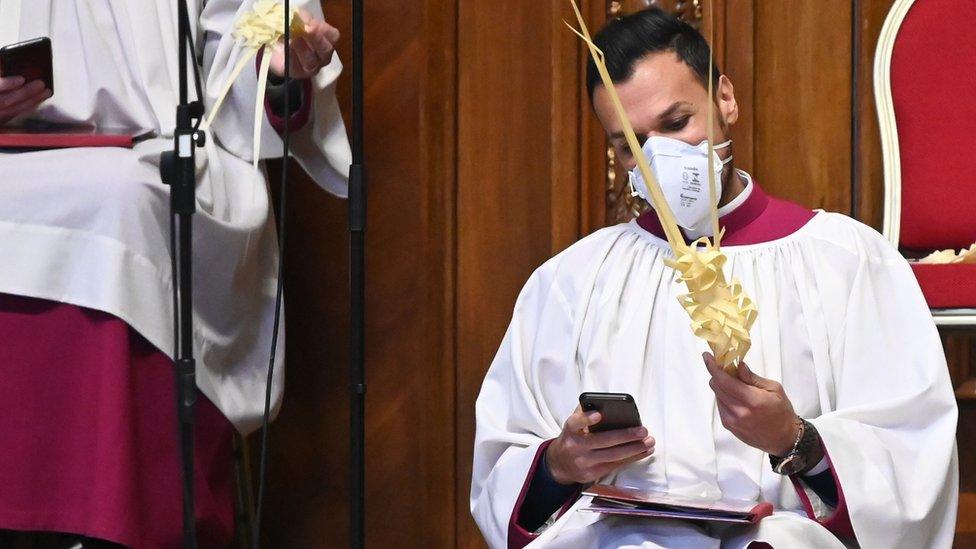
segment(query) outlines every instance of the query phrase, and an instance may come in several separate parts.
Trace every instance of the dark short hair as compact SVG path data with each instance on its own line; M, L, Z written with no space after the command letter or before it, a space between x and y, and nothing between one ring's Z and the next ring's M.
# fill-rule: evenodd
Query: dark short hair
M636 63L651 53L673 51L687 65L691 68L703 86L707 89L710 48L704 37L695 28L655 6L609 22L594 38L594 42L603 52L609 75L614 83L624 82L633 75ZM598 85L603 84L594 61L590 58L587 67L587 89L591 99ZM713 73L716 84L721 73L715 64Z

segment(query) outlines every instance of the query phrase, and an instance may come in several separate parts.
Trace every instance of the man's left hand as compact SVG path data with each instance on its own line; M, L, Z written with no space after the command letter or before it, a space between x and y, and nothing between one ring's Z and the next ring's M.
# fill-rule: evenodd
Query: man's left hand
M339 39L340 35L338 30L322 20L315 19L306 11L300 9L299 14L305 24L305 34L301 36L292 36L290 43L291 47L290 72L292 78L301 79L314 77L321 69L330 63L334 54L335 46ZM284 77L284 47L280 42L273 52L270 64L270 71L278 77Z
M703 357L711 378L709 384L716 396L718 410L723 426L746 444L782 458L792 450L800 428L798 417L781 384L754 374L744 363L739 364L737 376L726 374L710 353L705 353Z

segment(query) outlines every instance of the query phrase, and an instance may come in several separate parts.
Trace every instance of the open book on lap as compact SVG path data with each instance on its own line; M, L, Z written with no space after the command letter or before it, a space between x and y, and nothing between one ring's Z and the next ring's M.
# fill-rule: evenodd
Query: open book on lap
M756 523L763 518L772 514L773 508L771 504L766 502L759 503L737 500L721 500L681 496L661 492L616 486L597 484L584 491L583 495L594 497L589 506L580 510L607 514L657 518L673 518L697 521L712 521L738 523Z

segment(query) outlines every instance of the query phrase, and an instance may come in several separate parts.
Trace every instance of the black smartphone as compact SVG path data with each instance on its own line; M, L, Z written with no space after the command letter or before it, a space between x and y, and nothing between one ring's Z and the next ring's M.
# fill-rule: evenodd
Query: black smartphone
M26 82L37 80L43 81L47 89L54 91L51 39L45 37L28 40L0 48L0 77L23 76Z
M597 432L628 428L640 426L641 422L637 406L632 396L625 393L611 393L585 392L580 395L579 399L582 410L587 411L599 411L602 417L600 422L590 427L589 432Z

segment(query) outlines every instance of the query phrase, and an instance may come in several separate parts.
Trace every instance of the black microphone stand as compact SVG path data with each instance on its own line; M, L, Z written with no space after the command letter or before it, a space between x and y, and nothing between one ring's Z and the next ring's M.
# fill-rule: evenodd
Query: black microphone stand
M351 531L350 546L357 549L364 547L365 539L365 493L364 489L365 469L365 396L366 388L364 376L365 350L365 249L366 203L367 194L364 161L363 126L363 49L364 29L363 0L352 0L352 106L352 164L350 168L349 211L350 251L350 344L350 527Z
M179 42L179 88L180 102L177 108L174 136L174 150L162 153L160 169L163 183L170 186L170 236L174 294L174 361L176 377L177 410L182 461L183 501L183 548L191 549L197 548L194 505L194 407L196 399L195 362L193 354L192 293L192 217L195 212L195 148L204 145L204 134L197 129L204 111L200 95L200 83L194 55L194 68L197 86L198 100L191 103L188 98L188 47L192 42L186 0L177 0Z

